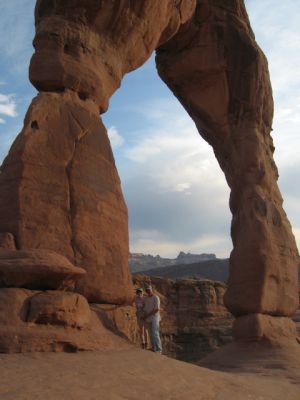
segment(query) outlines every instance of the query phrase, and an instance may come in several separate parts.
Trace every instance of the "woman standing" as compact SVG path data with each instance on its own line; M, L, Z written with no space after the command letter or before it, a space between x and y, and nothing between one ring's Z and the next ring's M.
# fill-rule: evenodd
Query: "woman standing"
M137 323L138 323L140 337L143 349L147 349L148 345L148 334L145 326L144 315L145 315L144 308L144 296L143 289L139 288L136 289L136 294L134 302L135 302L136 310Z

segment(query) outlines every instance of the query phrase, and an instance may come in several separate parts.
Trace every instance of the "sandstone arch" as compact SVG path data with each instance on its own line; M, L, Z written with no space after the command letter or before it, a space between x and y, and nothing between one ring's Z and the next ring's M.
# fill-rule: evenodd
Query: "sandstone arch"
M47 249L65 255L71 262L88 270L86 278L76 288L92 302L122 304L130 299L132 289L127 265L128 249L127 212L106 131L98 116L107 109L110 96L120 85L123 76L144 63L156 48L159 74L195 121L201 135L213 146L215 154L231 189L230 206L233 215L232 226L233 249L229 284L226 300L227 307L237 317L236 332L237 337L259 337L294 333L289 318L298 306L297 271L297 251L290 225L282 208L282 199L276 183L277 171L272 155L274 149L270 135L273 111L272 96L266 60L255 41L242 0L164 0L143 1L117 0L37 0L35 12L36 24L35 50L30 67L30 80L39 91L26 116L23 130L14 143L1 169L0 231L13 233L17 249Z

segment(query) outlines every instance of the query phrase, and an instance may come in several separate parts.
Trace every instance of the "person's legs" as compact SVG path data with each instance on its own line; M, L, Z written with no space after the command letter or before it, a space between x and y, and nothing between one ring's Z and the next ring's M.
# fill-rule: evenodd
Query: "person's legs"
M145 328L149 338L150 338L151 348L153 350L154 350L154 346L152 334L152 322L146 322Z
M147 336L145 326L143 322L143 321L138 320L139 333L141 341L142 347L145 348L146 348L147 340Z
M144 322L142 327L143 343L143 348L147 349L148 347L148 341L149 343L148 336L148 332L145 326L145 324Z
M159 320L158 318L154 318L152 321L151 328L151 338L152 348L154 352L162 352L162 348L161 341L159 333Z

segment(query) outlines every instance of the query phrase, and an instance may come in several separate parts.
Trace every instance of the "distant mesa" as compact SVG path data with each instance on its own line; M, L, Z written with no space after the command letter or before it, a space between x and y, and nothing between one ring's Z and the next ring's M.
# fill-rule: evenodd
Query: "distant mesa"
M229 258L221 259L216 257L215 253L190 254L181 251L175 259L163 258L158 255L154 256L141 253L131 253L129 257L129 265L131 272L135 275L141 273L146 276L153 277L157 277L175 279L183 279L194 278L205 279L227 283L229 276ZM299 266L298 280L300 284L300 264Z
M164 267L173 265L188 264L212 260L217 260L216 255L212 253L206 254L207 253L195 254L187 253L180 251L177 257L173 259L171 258L164 258L158 255L154 256L149 254L137 253L130 253L129 258L129 265L131 272L135 273L136 272L146 271L149 269Z
M180 251L178 255L175 259L164 258L157 256L145 255L141 253L136 253L130 254L129 261L129 266L133 274L142 272L145 276L152 276L177 279L188 278L195 278L209 279L226 283L229 275L229 259L218 259L214 253L209 253L193 254Z

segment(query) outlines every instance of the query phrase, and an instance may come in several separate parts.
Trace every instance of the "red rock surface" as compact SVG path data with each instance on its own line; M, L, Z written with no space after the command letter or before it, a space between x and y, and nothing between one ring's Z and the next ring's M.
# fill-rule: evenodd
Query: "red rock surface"
M83 278L86 274L86 270L74 266L64 257L52 251L42 250L32 250L22 251L0 250L0 287L14 287L45 290L48 289L73 290L77 281Z
M82 101L75 92L67 91L62 94L54 93L40 93L34 100L26 116L24 128L15 141L1 168L0 185L2 195L0 199L1 230L13 232L19 249L49 249L65 256L75 265L86 269L88 273L78 286L78 290L87 297L89 301L122 304L132 298L131 276L128 270L128 242L127 209L123 199L119 180L106 130L99 119L97 106L90 100ZM13 216L5 211L11 208L17 210Z
M233 328L233 335L238 341L239 339L251 341L270 340L274 341L279 340L286 338L297 338L297 331L295 323L289 318L285 317L273 317L268 315L260 314L250 314L238 318L234 321Z
M130 305L124 306L109 304L91 304L91 308L93 312L95 312L97 316L104 326L105 327L116 333L120 336L128 340L132 343L139 344L139 338L135 307Z

